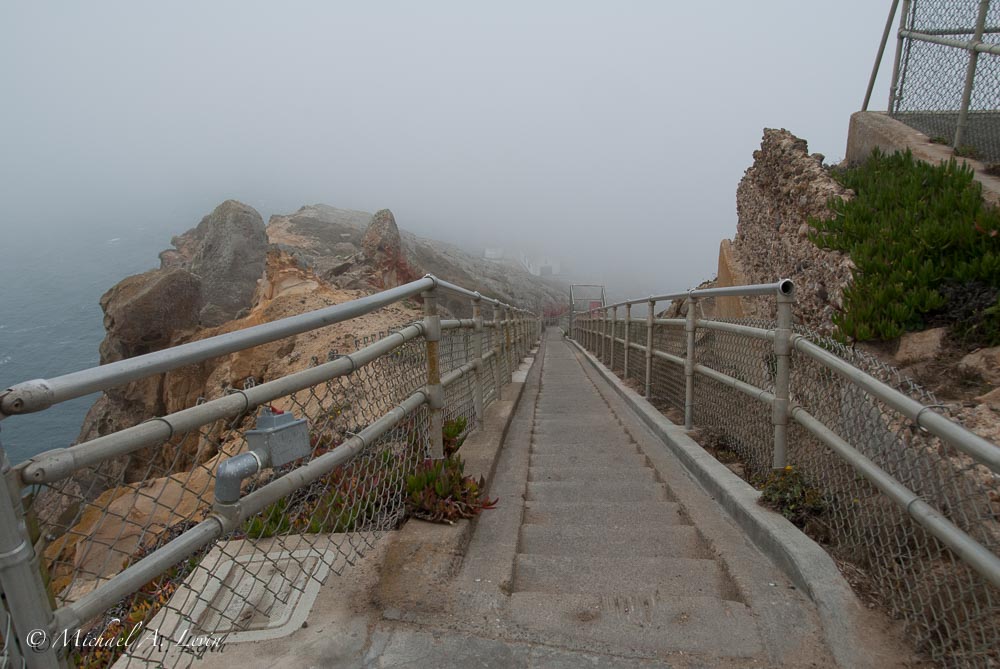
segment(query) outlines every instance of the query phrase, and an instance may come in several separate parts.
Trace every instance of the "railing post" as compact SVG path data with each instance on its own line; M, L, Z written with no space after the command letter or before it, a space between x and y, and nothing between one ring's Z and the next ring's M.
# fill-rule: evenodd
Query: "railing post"
M601 309L599 314L599 318L597 318L598 343L598 350L594 352L597 354L599 361L603 362L605 358L605 331L606 315L605 310Z
M499 308L495 303L492 308L493 314L492 322L493 326L492 331L492 335L494 344L493 349L495 354L493 358L493 370L496 401L502 400L502 390L503 340L502 321L498 320Z
M424 303L424 318L423 325L427 356L427 383L428 405L430 412L430 459L440 459L444 458L443 443L443 416L444 394L440 376L440 368L439 347L441 334L440 317L438 313L435 291L433 289L422 292Z
M787 428L789 413L789 386L790 368L792 304L794 300L794 289L791 282L781 282L776 297L777 319L773 348L775 359L774 401L772 405L772 421L774 429L774 444L773 465L774 469L783 469L787 463Z
M686 430L691 430L693 426L694 392L695 341L697 299L689 296L687 304L687 310L685 326L687 345L684 369L685 373L685 406L684 417Z
M0 584L10 616L11 630L4 630L7 657L13 667L15 659L29 659L27 666L34 668L56 669L65 665L58 656L58 646L52 642L57 632L47 590L41 576L39 561L28 532L21 500L21 489L4 450L0 446Z
M646 342L645 361L645 397L647 400L651 398L651 383L653 350L653 335L654 323L655 301L650 299L647 304Z
M484 407L484 397L482 373L483 341L483 325L481 299L477 295L472 304L473 328L472 342L474 366L474 412L478 421L482 422Z
M513 360L511 325L511 312L510 307L505 306L503 310L504 318L505 366L504 383L511 382L514 369Z
M900 98L901 94L899 77L904 38L901 34L898 34L893 66L892 80L891 80L887 113L890 117L896 112L896 105ZM911 4L910 0L903 0L902 10L901 10L898 31L899 33L905 28Z
M625 307L624 326L624 345L623 368L623 379L628 380L629 362L630 336L631 310L631 304L626 303Z
M609 361L609 368L612 372L614 371L615 357L614 353L615 353L617 334L617 306L611 309L612 316L611 323L611 337L610 344L611 342Z
M611 310L608 308L604 308L604 331L605 343L604 356L602 360L603 363L610 368L610 361L613 354L613 343L611 335L611 325L612 323L610 315Z
M954 149L961 147L968 118L969 107L971 103L971 99L978 60L979 52L974 49L970 49L969 58L960 109L953 144ZM972 40L973 45L981 44L990 3L990 0L980 0L975 33Z

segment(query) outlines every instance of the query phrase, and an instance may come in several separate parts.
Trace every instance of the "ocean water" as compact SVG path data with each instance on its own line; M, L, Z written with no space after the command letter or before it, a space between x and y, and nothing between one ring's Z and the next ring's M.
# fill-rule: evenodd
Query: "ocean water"
M0 389L25 380L52 377L99 364L98 346L104 335L100 297L105 291L126 276L158 267L157 252L169 247L169 237L190 227L191 223L135 227L129 224L98 224L80 225L53 232L51 228L26 226L0 235ZM9 417L0 422L0 439L13 465L41 451L71 445L78 435L83 418L98 395L72 400L38 413Z

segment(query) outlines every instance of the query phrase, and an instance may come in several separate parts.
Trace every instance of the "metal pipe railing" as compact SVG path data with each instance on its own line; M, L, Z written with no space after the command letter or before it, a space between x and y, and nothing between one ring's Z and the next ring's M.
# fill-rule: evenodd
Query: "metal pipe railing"
M155 374L170 371L180 367L267 343L362 316L401 300L416 296L434 285L434 278L425 277L404 285L342 304L333 306L127 359L48 379L30 380L11 387L0 395L0 417L39 411L58 403L108 389Z
M877 379L791 330L794 284L786 280L759 286L691 291L647 298L647 343L645 347L632 343L626 344L646 352L646 397L650 397L651 359L659 358L683 368L685 377L685 427L691 430L694 399L690 382L693 374L702 375L771 407L774 430L773 467L784 467L787 460L787 426L789 420L794 420L831 449L990 583L1000 587L1000 558L883 470L802 407L792 402L790 383L791 355L794 350L844 378L913 423L996 473L1000 473L1000 448ZM722 332L761 341L770 341L775 359L773 393L695 361L694 341L697 329ZM698 299L705 296L774 295L777 308L777 322L773 330L694 317ZM684 358L653 348L653 328L659 324L685 328L687 348ZM656 300L681 298L687 300L687 317L683 319L654 319L653 314ZM577 318L584 333L601 327L602 318L598 310L592 310L583 318ZM603 337L589 343L596 358L601 361L604 341ZM619 304L636 304L634 299Z
M482 365L490 363L497 372L495 397L517 363L511 357L527 352L537 331L536 315L429 276L408 284L347 303L83 371L19 384L0 395L4 415L34 412L63 401L212 358L358 317L400 300L423 294L425 320L400 329L357 351L325 363L176 412L69 448L42 452L11 470L0 447L0 459L4 464L0 485L0 590L9 605L12 637L5 638L11 658L30 630L44 630L50 640L62 631L80 628L175 565L241 526L244 521L349 461L422 406L428 405L430 454L441 457L443 390L467 375L474 375L472 392L475 415L481 417L484 403ZM207 518L67 605L53 612L45 585L41 581L40 560L27 534L21 491L22 486L55 483L77 471L158 444L226 418L238 417L253 408L350 374L421 336L427 342L427 382L399 405L356 433L348 433L345 442L240 498L238 472L229 494L220 495ZM471 330L473 336L463 364L441 374L438 344L442 331ZM437 291L446 291L472 299L473 319L441 320L437 310ZM481 340L486 327L480 310L483 301L492 305L497 348L484 352ZM62 666L55 645L25 656L29 667ZM506 377L501 375L501 348Z

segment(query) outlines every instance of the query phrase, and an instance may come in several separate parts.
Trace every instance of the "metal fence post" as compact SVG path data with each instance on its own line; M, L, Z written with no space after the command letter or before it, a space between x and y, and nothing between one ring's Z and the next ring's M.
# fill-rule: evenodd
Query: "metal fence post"
M654 322L655 300L649 299L647 305L646 336L645 367L645 397L647 400L651 398L651 383L653 350L653 334Z
M494 304L492 308L493 313L492 322L493 349L495 354L493 358L493 372L494 380L496 401L502 400L502 385L503 387L501 366L503 363L503 340L502 321L498 320L498 316L500 308Z
M598 349L596 352L599 360L603 362L605 358L605 331L606 315L605 310L601 310L599 316L594 318L597 320Z
M56 669L65 665L58 656L56 644L52 643L57 632L47 590L41 576L39 561L30 539L21 502L21 489L4 451L0 446L0 585L10 617L11 629L3 631L8 658L12 660L18 657L18 650L22 660L27 659L27 666L34 668ZM37 650L34 645L41 642Z
M443 441L443 417L444 395L443 388L441 384L439 347L441 335L440 317L437 308L437 301L434 289L422 293L424 304L424 318L423 325L427 356L427 379L428 405L430 412L430 451L429 456L433 459L440 459L444 458Z
M472 305L473 327L472 343L474 366L474 410L477 420L482 421L484 406L484 397L482 373L483 341L483 325L481 299L478 294Z
M616 346L617 332L617 307L613 307L611 310L612 317L611 318L611 329L610 348L608 368L614 372L615 354L614 356Z
M694 392L695 343L696 325L696 312L697 302L696 298L688 297L685 327L687 345L684 369L685 375L685 406L684 417L686 430L691 430L693 426Z
M970 49L969 59L960 110L953 142L953 147L957 149L961 146L964 138L965 127L967 123L979 53L976 49ZM985 25L990 3L990 0L980 0L975 33L971 43L977 45L982 42L982 37L985 29Z
M900 33L897 37L897 44L894 59L892 78L890 88L887 112L890 116L894 114L896 110L895 108L901 94L899 78L901 59L903 49L904 37ZM905 28L910 8L910 0L903 0L902 10L900 14L899 29L900 32Z
M630 334L631 312L631 304L626 303L625 307L624 326L624 344L623 367L623 378L628 380L629 364Z
M794 299L794 288L791 282L780 282L776 297L777 319L773 348L775 359L774 401L772 405L772 420L774 431L774 443L773 466L776 470L783 468L787 465L787 428L789 413L789 390L791 339L791 310Z
M505 306L503 310L504 319L505 365L504 383L512 381L512 375L514 370L513 365L513 360L511 324L511 312L510 307Z

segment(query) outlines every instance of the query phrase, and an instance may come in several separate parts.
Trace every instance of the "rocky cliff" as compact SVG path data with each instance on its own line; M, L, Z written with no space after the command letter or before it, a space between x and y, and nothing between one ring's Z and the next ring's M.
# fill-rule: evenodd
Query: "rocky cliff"
M493 277L472 283L468 273L475 262L451 249L434 251L435 243L400 233L391 211L383 210L371 215L318 205L285 217L274 217L266 229L257 211L232 199L220 205L194 228L173 239L173 248L160 253L160 268L124 279L102 296L106 335L100 347L103 364L345 302L411 280L430 271L493 294L500 281ZM199 431L175 436L166 442L81 472L38 495L33 507L47 535L54 538L45 550L56 592L65 600L74 600L120 569L122 560L172 527L199 517L211 500L212 476L220 459L236 454L244 445L239 436L248 425L222 421ZM233 390L282 377L355 349L358 338L403 326L423 317L418 303L409 300L346 322L146 378L105 392L88 412L78 441L87 441L221 396ZM522 272L500 294L514 301L522 288L535 300L566 301L556 287L531 287L533 278ZM82 541L87 541L87 550L77 553ZM453 254L462 264L450 264Z
M319 204L305 207L289 215L272 216L267 227L269 239L327 281L345 288L359 287L371 283L402 282L399 277L432 273L441 278L508 302L539 310L553 304L564 304L568 299L568 287L559 281L532 276L518 265L494 262L479 258L451 244L419 237L405 231L398 231L398 248L394 239L397 227L390 211L384 210L372 215ZM445 298L444 306L457 315L469 315L467 302ZM373 230L381 230L390 242L374 241L368 237Z
M843 306L843 290L851 284L854 265L847 254L821 249L808 239L810 217L825 218L832 215L827 205L831 197L851 198L854 194L840 185L823 164L823 155L809 153L806 141L783 129L765 129L759 151L753 153L753 163L746 171L737 189L737 231L734 239L721 241L717 277L703 287L742 285L772 282L781 277L795 280L797 293L793 316L798 324L826 336L835 330L831 317ZM897 341L858 346L887 364L898 368L944 400L952 414L972 430L997 443L1000 439L1000 349L966 350L950 341L945 328L937 328L907 334ZM715 317L773 319L773 300L726 298L704 305ZM668 312L674 317L681 313L676 302Z

